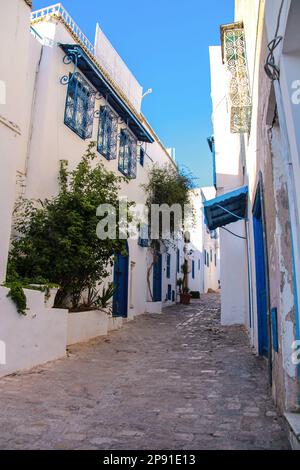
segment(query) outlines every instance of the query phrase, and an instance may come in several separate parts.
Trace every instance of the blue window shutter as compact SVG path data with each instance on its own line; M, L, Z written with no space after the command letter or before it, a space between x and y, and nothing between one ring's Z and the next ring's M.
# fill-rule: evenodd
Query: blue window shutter
M140 148L140 165L143 166L144 166L144 159L145 153L143 148L141 146Z
M108 106L101 106L99 113L99 123L98 132L97 149L107 160L111 160L116 158L117 140L117 118Z
M137 147L136 143L127 130L121 130L120 138L119 157L118 168L121 173L128 177L132 179L136 178L136 162L137 156L136 158Z
M170 279L171 271L171 255L169 254L167 254L167 278Z
M192 277L194 280L195 276L195 262L193 259L192 264Z
M177 263L177 273L180 273L180 251L181 250L177 249L177 261L176 259Z
M201 266L201 261L199 258L198 263L198 269L200 272Z
M87 139L92 137L94 113L95 96L95 92L81 74L75 73L74 75L70 74L70 79L68 85L65 110L64 123L80 137L83 139Z

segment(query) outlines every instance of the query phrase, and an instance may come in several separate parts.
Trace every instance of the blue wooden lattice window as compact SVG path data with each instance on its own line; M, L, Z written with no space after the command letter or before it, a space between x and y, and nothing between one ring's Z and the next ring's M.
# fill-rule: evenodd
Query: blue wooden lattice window
M169 254L167 254L167 278L170 279L171 271L171 255Z
M97 149L107 160L111 160L116 158L117 154L117 118L107 105L100 107L99 119L99 123L97 145Z
M121 173L128 177L133 179L136 178L136 143L127 130L122 130L120 134L119 160L118 164L118 168Z
M64 123L80 137L84 139L92 138L94 112L95 92L82 75L78 73L70 74L70 79L68 86L64 119Z

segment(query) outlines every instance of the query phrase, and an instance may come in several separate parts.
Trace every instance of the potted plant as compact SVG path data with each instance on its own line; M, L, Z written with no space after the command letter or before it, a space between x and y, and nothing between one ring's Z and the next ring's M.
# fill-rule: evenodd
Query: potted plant
M180 294L180 303L184 305L186 305L190 304L191 296L189 292L190 290L188 287L188 276L189 272L188 265L188 260L185 260L183 266L182 264L181 270L183 274L182 286L182 291Z
M183 291L180 295L180 303L184 305L186 305L190 304L191 296L189 292L189 288L185 287L184 289L183 287Z

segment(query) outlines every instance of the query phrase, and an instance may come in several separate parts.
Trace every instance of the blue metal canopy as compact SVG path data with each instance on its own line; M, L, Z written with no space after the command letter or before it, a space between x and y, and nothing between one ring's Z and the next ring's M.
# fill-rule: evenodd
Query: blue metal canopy
M215 199L204 202L205 222L210 231L218 228L246 218L247 212L248 186L244 186L231 192L227 193L216 198Z
M83 49L82 47L76 44L60 44L60 46L70 60L76 64L76 68L81 71L97 90L99 92L105 97L110 105L125 122L128 123L128 126L139 141L153 143L154 139L148 130L143 125L135 115L133 111L130 110L130 108L118 94L105 76L89 56Z

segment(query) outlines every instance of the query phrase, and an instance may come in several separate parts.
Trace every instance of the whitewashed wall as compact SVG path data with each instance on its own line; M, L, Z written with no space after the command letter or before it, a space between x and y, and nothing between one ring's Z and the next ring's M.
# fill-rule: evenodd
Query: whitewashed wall
M211 81L213 112L213 121L216 152L216 164L218 195L234 190L244 184L243 171L244 158L241 148L240 135L230 133L230 119L227 104L227 80L224 66L222 62L221 46L210 47ZM220 267L222 324L246 323L248 303L247 251L246 243L220 229L220 246L221 260ZM227 227L239 235L245 236L244 221Z
M8 1L0 0L0 44L7 50L0 55L0 175L0 282L5 279L7 258L11 227L11 218L15 195L16 169L20 154L23 150L21 143L21 136L27 131L24 127L23 116L25 111L24 102L24 90L26 79L26 70L27 66L30 34L29 35L30 9L24 0L12 0Z
M64 124L64 116L67 87L60 84L60 78L73 70L73 65L65 65L63 61L64 53L57 45L58 42L71 43L75 41L62 24L52 20L36 24L35 28L44 37L48 37L47 45L44 45L37 76L30 143L30 150L27 165L27 172L25 193L28 198L45 198L56 194L58 190L57 178L60 160L67 160L69 169L73 169L79 162L88 145L88 141L84 141L79 137ZM147 296L147 249L139 247L136 240L129 240L129 278L128 317L132 318L137 315L145 312ZM137 178L121 185L120 196L124 196L137 203L145 203L145 195L141 185L147 182L149 169L155 164L173 163L172 158L156 140L153 144L143 145L146 151L144 168L137 161ZM108 161L99 155L100 159L107 168L121 175L118 171L118 159ZM97 140L98 121L95 117L92 140ZM165 295L167 282L164 268L163 275L163 300ZM175 275L172 281L172 290L175 289ZM103 101L96 101L96 106L100 107ZM175 255L171 258L175 260Z
M0 286L0 336L1 344L5 344L5 349L6 357L5 364L0 364L0 376L2 376L33 367L65 356L66 352L67 338L67 323L68 311L61 309L47 308L45 304L45 294L39 291L25 290L28 310L26 312L26 316L20 315L16 310L15 304L7 296L9 289Z

